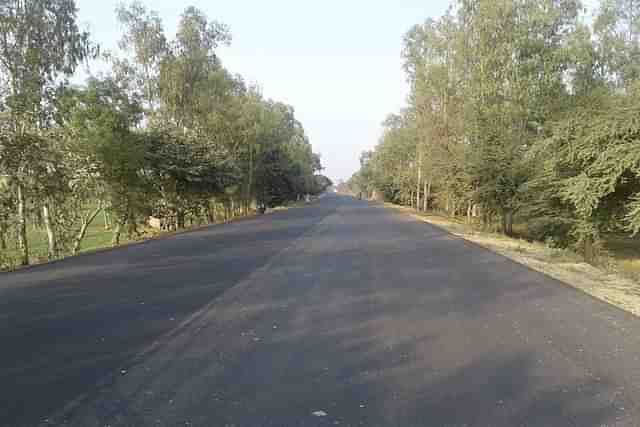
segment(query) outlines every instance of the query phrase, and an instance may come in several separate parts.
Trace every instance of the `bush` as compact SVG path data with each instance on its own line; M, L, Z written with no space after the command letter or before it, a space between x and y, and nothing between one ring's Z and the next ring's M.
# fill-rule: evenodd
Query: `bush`
M530 220L527 226L527 237L533 240L544 242L551 248L567 248L574 243L574 239L571 234L572 228L571 222L561 218L555 218L543 217Z
M15 258L4 251L0 251L0 271L10 271L15 269L17 265L17 261Z

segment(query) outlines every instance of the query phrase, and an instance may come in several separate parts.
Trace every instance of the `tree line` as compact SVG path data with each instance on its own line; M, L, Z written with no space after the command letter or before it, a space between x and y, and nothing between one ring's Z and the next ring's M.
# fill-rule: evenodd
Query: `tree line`
M303 195L322 191L331 182L318 174L322 166L291 106L263 98L259 89L225 69L216 53L219 46L230 43L230 31L224 24L209 19L200 10L188 6L182 14L174 37L168 37L158 14L135 1L118 7L115 13L123 31L117 52L103 52L78 25L75 0L4 0L0 4L0 253L14 242L19 254L19 265L30 263L28 226L45 229L49 259L79 252L88 227L101 214L113 232L113 244L119 244L122 232L134 236L149 217L161 219L165 228L181 229L189 222L214 222L297 199ZM69 80L79 66L99 57L108 64L109 71L91 77L82 85L71 84Z
M528 236L551 245L578 249L589 260L596 258L602 246L602 235L611 232L637 233L640 229L640 0L601 0L595 11L587 11L579 0L457 0L445 15L414 26L404 35L403 64L411 88L406 109L385 119L383 136L374 150L362 154L360 170L349 181L350 188L371 195L374 191L388 200L426 210L434 209L473 220L509 235L514 234L514 222L526 224Z

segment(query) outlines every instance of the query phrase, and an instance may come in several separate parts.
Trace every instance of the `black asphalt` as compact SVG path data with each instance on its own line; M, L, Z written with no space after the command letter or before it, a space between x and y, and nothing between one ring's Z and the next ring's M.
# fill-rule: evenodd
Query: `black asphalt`
M100 254L94 254L0 276L0 426L62 425L88 426L640 426L640 319L497 255L396 212L345 197L329 196L310 206L205 229Z

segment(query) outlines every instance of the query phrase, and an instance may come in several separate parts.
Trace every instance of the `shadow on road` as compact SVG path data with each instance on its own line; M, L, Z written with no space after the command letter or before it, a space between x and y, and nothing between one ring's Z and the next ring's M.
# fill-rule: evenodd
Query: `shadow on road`
M328 204L321 207L298 209L222 226L215 226L186 234L107 252L71 258L52 264L0 275L0 382L0 425L33 425L71 400L93 388L95 384L116 373L136 355L154 342L160 336L176 327L179 322L223 293L244 277L252 272L334 210L335 206Z
M596 335L608 329L594 326L590 316L586 323L568 327L560 309L579 311L587 304L594 314L603 308L590 298L573 307L567 307L567 299L575 295L535 273L492 254L464 244L439 231L396 220L381 211L348 204L315 228L314 235L301 239L264 272L236 292L223 295L202 319L100 394L69 416L71 425L142 425L331 426L486 426L615 425L625 400L620 393L620 380L588 367L599 365L569 353L585 335L576 328L591 327ZM565 339L561 345L550 345L552 339ZM315 411L324 411L325 417L312 416ZM453 269L450 260L458 260Z

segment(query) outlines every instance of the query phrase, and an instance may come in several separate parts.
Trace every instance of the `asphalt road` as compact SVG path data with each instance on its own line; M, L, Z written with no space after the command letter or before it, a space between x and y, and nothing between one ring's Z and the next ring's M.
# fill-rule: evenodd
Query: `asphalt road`
M143 426L640 426L640 320L531 270L407 216L345 197L329 196L311 206L206 229L101 254L90 255L0 276L0 425Z

